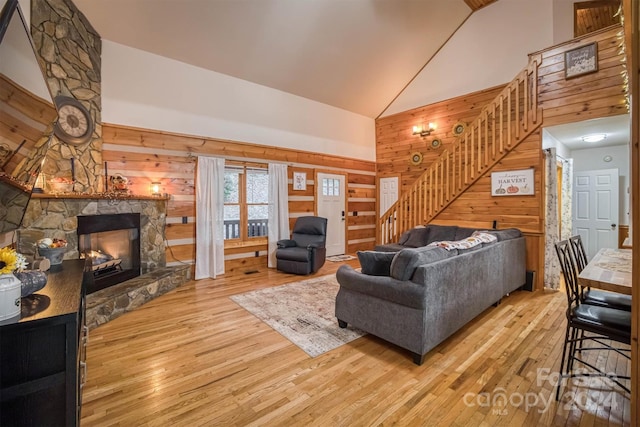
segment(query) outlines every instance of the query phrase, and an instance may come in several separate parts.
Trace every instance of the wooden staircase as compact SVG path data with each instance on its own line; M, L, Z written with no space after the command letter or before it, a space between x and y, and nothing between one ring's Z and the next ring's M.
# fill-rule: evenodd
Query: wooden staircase
M413 227L426 224L441 212L528 136L542 125L542 111L538 104L537 94L538 68L541 61L541 56L530 57L529 64L502 91L494 100L483 108L478 116L452 146L443 152L399 198L379 219L377 241L381 244L397 242L401 233Z

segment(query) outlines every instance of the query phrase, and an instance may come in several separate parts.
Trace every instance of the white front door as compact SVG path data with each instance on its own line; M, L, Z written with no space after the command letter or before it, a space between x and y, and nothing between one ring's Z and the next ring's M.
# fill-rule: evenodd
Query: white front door
M317 215L321 217L327 218L327 237L326 242L327 256L340 255L345 253L345 227L346 211L345 176L336 174L318 173L316 186L317 190Z
M618 169L608 169L606 170L574 172L573 205L573 235L579 234L590 259L602 248L618 248L618 230L619 190Z
M385 178L380 178L379 182L380 194L379 201L380 199L379 216L381 217L398 199L398 177L389 177Z

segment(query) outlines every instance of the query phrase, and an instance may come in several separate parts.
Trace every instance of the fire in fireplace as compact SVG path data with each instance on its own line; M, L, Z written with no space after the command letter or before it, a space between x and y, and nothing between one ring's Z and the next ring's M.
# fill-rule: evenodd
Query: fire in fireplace
M128 213L126 214L86 215L78 216L78 250L82 259L91 259L92 269L94 277L93 283L88 286L87 293L91 293L125 281L140 275L140 213Z

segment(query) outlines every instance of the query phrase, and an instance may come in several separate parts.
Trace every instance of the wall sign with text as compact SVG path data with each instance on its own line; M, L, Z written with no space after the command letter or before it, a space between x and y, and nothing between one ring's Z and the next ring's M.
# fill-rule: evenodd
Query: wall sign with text
M491 174L491 192L492 196L506 196L529 195L534 195L534 169L523 169L525 170L520 170L500 172L495 172Z

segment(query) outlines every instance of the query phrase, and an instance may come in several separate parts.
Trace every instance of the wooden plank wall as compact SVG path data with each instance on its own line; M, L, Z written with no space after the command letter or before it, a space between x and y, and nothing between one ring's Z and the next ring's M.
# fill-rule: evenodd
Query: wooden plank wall
M171 195L167 210L167 261L169 265L181 262L193 263L195 259L195 179L196 155L220 156L230 160L264 163L273 162L288 163L289 187L289 214L291 227L299 216L312 215L316 212L315 175L318 171L347 174L347 253L373 248L375 240L376 201L375 178L375 163L354 159L295 150L193 136L108 124L103 124L103 158L109 175L120 173L128 178L133 192L139 194L147 194L150 181L162 182L162 192ZM225 271L248 271L266 265L267 243L262 242L258 245L225 247ZM294 171L307 173L307 187L305 191L293 190L291 181ZM353 216L354 211L358 211L358 216Z
M589 35L585 37L532 54L543 56L539 72L539 104L543 109L543 127L626 113L622 75L622 56L619 52L620 41L617 36L621 26L616 26ZM491 227L495 219L499 228L517 227L523 231L527 239L528 259L528 269L536 271L537 289L543 288L544 230L544 157L542 151L542 132L538 131L519 144L516 149L485 175L458 199L434 219L434 223L484 227ZM458 122L467 123L474 119L483 106L492 101L503 85L425 106L376 120L377 150L377 176L401 176L402 189L409 186L440 153L455 140L452 130L453 125ZM535 195L527 196L492 197L490 193L490 172L516 169L534 168ZM564 52L593 41L598 41L599 59L599 72L567 80L564 77ZM412 135L412 126L435 121L437 129L431 136L424 138ZM413 151L422 152L424 160L421 166L411 166L409 157ZM430 148L430 143L435 137L442 140L441 148Z
M1 169L11 175L17 174L19 166L23 164L24 159L33 157L35 152L38 148L38 143L42 144L41 139L47 128L51 126L57 115L55 108L52 103L44 100L0 73L0 132L0 145L2 149L0 153L0 164L5 166ZM3 164L8 158L7 165ZM20 148L16 153L11 153ZM7 148L10 152L6 153Z
M376 120L376 149L377 171L378 176L400 176L401 191L405 191L422 173L426 167L439 157L443 151L447 149L457 140L453 132L453 126L458 123L468 124L477 117L480 110L497 96L505 85L496 87L440 102L382 118ZM433 123L438 127L429 136L423 137L411 134L414 125ZM423 159L422 165L413 165L410 160L413 152L422 153ZM431 144L434 139L439 139L443 143L438 147L433 149Z

